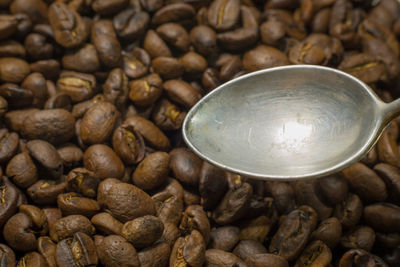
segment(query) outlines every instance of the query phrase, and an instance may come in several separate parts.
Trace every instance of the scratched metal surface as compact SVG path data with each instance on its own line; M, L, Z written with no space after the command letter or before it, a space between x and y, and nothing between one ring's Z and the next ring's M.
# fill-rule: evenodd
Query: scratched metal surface
M364 155L376 140L376 136L382 128L381 103L367 86L349 75L344 75L340 72L317 66L286 66L253 73L227 83L215 90L200 101L189 113L185 121L183 129L185 141L201 157L223 168L242 174L258 178L266 178L283 179L315 177L331 173L343 168Z

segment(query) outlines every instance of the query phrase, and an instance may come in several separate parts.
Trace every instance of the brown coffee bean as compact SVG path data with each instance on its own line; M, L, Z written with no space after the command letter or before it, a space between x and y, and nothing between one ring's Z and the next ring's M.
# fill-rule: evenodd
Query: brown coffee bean
M242 64L244 69L250 72L267 68L280 66L289 64L288 60L285 54L276 49L275 48L263 45L261 45L245 53L242 59Z
M26 38L24 42L24 45L29 56L34 60L47 59L52 57L53 55L53 45L50 43L46 42L46 37L40 34L34 33L30 33Z
M31 108L33 109L27 109L11 111L7 112L4 116L4 120L7 126L10 130L18 132L21 131L21 130L23 126L23 122L27 117L33 113L34 112L39 110L35 109Z
M115 183L109 189L107 193L103 193L99 190L97 195L97 199L100 205L104 207L105 210L110 212L115 218L123 223L145 215L152 215L156 212L154 203L148 194L143 191L137 187L130 184L124 183Z
M121 234L125 239L133 244L135 248L140 248L147 247L151 245L161 237L164 230L164 226L161 220L154 216L148 215L126 222L122 227Z
M63 173L63 164L62 160L54 146L47 142L42 140L34 140L27 142L27 148L29 152L32 157L39 165L45 169L46 173L48 173L52 178L56 179L60 177Z
M190 5L186 3L181 3L177 2L179 3L174 3L166 5L158 10L157 11L152 17L151 21L153 25L158 25L169 22L179 22L183 24L189 24L194 20L195 14L195 9Z
M91 34L91 39L98 53L100 61L104 66L109 67L118 67L121 61L121 49L120 44L118 41L116 33L113 26L112 21L108 20L99 20L94 23L92 27Z
M75 168L68 173L67 180L67 191L71 191L79 193L87 197L95 197L96 195L97 188L100 181L96 176L95 178L95 173L91 172L84 168Z
M336 247L336 246L339 242L342 234L342 226L339 220L335 217L331 217L322 221L317 228L311 235L311 239L314 240L320 240L322 241L328 246L332 249Z
M269 233L274 223L272 217L271 219L266 216L262 215L260 216L250 220L244 221L241 225L241 230L239 236L240 240L254 240L263 243L266 241L267 236Z
M221 225L228 224L233 222L241 218L246 215L247 210L250 205L251 196L253 192L251 185L247 183L243 183L239 181L234 188L230 188L218 205L212 212L212 217L215 222Z
M182 105L187 108L190 108L200 100L201 96L191 85L183 81L179 80L170 80L163 83L163 87L167 93L167 94L169 98L177 103Z
M152 58L161 57L171 57L171 54L172 55L170 50L166 44L156 32L152 30L148 30L146 34L145 38L143 42L143 47L148 53Z
M46 81L43 75L39 73L30 73L24 80L21 85L21 87L27 89L31 91L33 95L33 99L32 104L33 106L41 108L45 102L47 98L47 86Z
M329 28L329 20L331 16L331 9L329 8L324 8L315 13L311 23L312 32L317 33L327 33Z
M310 207L306 206L301 206L301 207L293 211L286 216L280 225L278 230L275 234L272 239L269 247L269 251L274 254L277 254L282 257L289 261L296 259L300 254L306 245L308 240L311 233L314 229L316 225L317 219L317 215L315 211Z
M361 249L351 249L344 254L340 260L338 267L359 266L378 266L387 267L388 265L379 257L373 254L368 253L368 252Z
M150 21L150 17L148 13L140 10L136 10L130 7L122 11L114 17L113 22L114 27L119 37L125 40L134 40L138 38L143 35L147 28Z
M201 204L205 210L209 210L213 208L221 199L225 193L228 189L228 184L227 184L225 172L221 169L214 166L206 162L203 162L201 170L199 176L199 193L201 197Z
M50 79L56 79L60 72L60 65L59 61L52 59L49 59L45 60L40 60L30 64L30 68L32 72L38 72L42 74L45 78Z
M57 244L56 253L56 259L58 266L62 267L73 266L96 266L98 262L98 257L96 252L96 248L93 241L89 236L84 233L78 232L73 235L73 237L65 239L61 241Z
M16 263L15 254L12 249L7 246L8 245L0 244L0 260L1 264L0 266L5 267L12 266L12 267L16 266Z
M182 217L179 227L179 229L183 235L189 234L194 230L199 231L202 235L206 244L208 244L210 237L210 223L206 213L201 206L197 205L189 205L186 209Z
M294 210L295 204L295 197L294 190L289 184L282 182L267 182L266 184L266 188L269 194L273 197L274 201L274 204L280 214L287 214L293 210Z
M126 164L134 164L139 162L143 159L145 151L145 147L143 139L141 135L137 132L133 130L132 126L120 126L115 130L113 135L112 140L113 147L115 151L121 158Z
M58 195L65 192L67 184L62 177L62 178L56 181L52 180L40 180L36 182L28 188L27 189L27 193L28 195L35 203L40 204L54 204L56 201Z
M163 222L164 226L164 230L162 236L159 240L159 241L164 242L166 242L171 248L180 235L180 233L178 227L174 224L168 222L166 223Z
M66 48L76 47L84 43L87 38L89 34L89 28L85 19L81 17L78 13L70 8L66 4L59 2L50 5L48 13L49 22L53 30L56 42Z
M56 208L43 208L42 211L43 211L45 215L50 229L55 222L62 217L62 214L60 209Z
M0 116L3 117L6 113L8 109L8 103L6 99L1 96L0 97Z
M29 267L31 266L46 267L48 266L44 257L40 254L36 252L31 252L26 254L21 258L20 259L17 264L17 267Z
M234 266L243 266L244 262L238 257L232 253L217 249L207 249L205 253L205 260L206 266L219 266L223 267Z
M32 219L24 213L17 213L8 220L3 229L3 235L8 244L14 249L20 251L30 251L36 249L36 237L34 233L29 230L34 227Z
M163 6L163 1L161 0L140 0L141 6L146 10L150 12L153 12L159 9Z
M169 223L173 224L178 225L181 219L184 204L183 203L183 188L175 179L171 179L167 182L169 183L164 190L152 196L156 209L157 216L162 220L164 224Z
M277 255L265 253L263 254L254 254L249 256L246 261L247 266L252 267L289 267L289 265L287 261L282 257Z
M60 74L60 78L57 81L57 89L61 92L65 93L71 97L72 101L78 102L89 99L93 96L96 85L96 80L94 76L89 74L70 71L64 71Z
M26 107L31 105L33 101L33 95L31 91L26 89L21 88L21 87L16 84L8 83L6 83L0 86L0 94L7 102L7 104L11 109L20 108Z
M399 227L400 213L400 209L397 205L386 203L376 203L378 204L373 204L365 207L363 215L364 219L368 225L370 225L374 230L386 233L391 232L397 232Z
M207 60L202 56L201 55L191 51L189 51L180 58L179 59L179 60L183 66L185 74L186 74L191 77L194 77L199 76L204 72L208 65Z
M400 167L400 155L397 146L396 141L397 137L392 137L388 131L389 130L385 130L382 135L378 141L377 146L378 157L380 161L399 167Z
M347 196L348 192L348 185L347 181L342 174L338 174L336 175L332 175L319 179L319 190L321 190L320 196L329 203L332 204L336 204L345 200Z
M197 156L189 150L185 148L176 148L170 152L170 167L173 173L175 178L176 178L181 182L185 184L197 187L201 168L202 166L202 160Z
M146 144L158 150L165 151L169 150L170 146L169 140L162 131L150 121L140 116L134 116L126 119L121 125L129 125L133 127L135 131L137 131L141 134L144 139Z
M100 211L100 207L98 203L94 200L86 197L82 197L78 194L74 192L67 193L58 195L57 200L57 205L62 212L64 216L72 215L76 214L85 216L90 218Z
M374 166L374 170L384 181L386 185L388 192L388 198L392 202L399 204L400 202L400 173L398 168L394 166L384 163L380 163Z
M29 139L40 139L45 140L53 144L57 144L64 143L71 139L74 134L74 130L75 120L71 113L63 109L52 109L50 110L42 110L30 113L24 120L21 131L22 131L22 135Z
M100 144L96 144L91 146L85 151L83 160L85 168L90 171L94 171L96 177L100 179L104 179L109 177L113 177L120 178L124 175L124 166L121 160L113 150L109 147L105 145Z
M332 254L330 248L320 240L316 240L318 241L314 241L307 246L299 257L296 262L295 267L312 266L329 266L332 260Z
M7 221L17 210L20 194L15 186L13 186L11 182L9 182L7 178L3 177L2 176L2 180L0 183L0 200L1 198L0 207L0 226L3 226Z
M159 26L156 30L156 31L161 38L170 45L174 48L178 49L182 51L188 51L190 44L190 39L188 34L184 27L176 23L166 23Z
M373 229L367 226L359 226L354 229L353 229L346 233L341 237L341 245L346 248L349 249L357 249L355 248L363 249L367 251L371 250L374 244L375 240L375 233Z
M128 78L124 73L122 69L117 68L115 69L111 70L104 84L103 88L104 98L109 102L117 106L121 106L125 104L127 100L128 94Z
M296 181L294 184L294 189L297 202L301 205L307 205L313 208L318 214L318 218L322 220L330 217L331 213L332 215L333 208L329 206L322 202L322 197L318 189L318 180L314 180L300 181Z
M360 199L357 195L353 194L350 193L344 201L336 205L333 215L337 218L338 218L342 225L345 229L351 228L358 224L359 221L361 217L363 209L363 205Z
M236 0L230 1L222 0L218 0L213 2L210 6L208 10L208 21L213 28L219 31L225 31L233 28L236 23L238 22L240 14L240 1Z
M79 72L93 72L97 71L100 67L100 63L98 55L95 46L91 44L86 44L82 47L69 51L63 56L62 60L62 64L64 68Z
M108 235L114 235L112 234L121 235L123 224L113 217L108 213L104 212L94 215L91 219L91 223L95 226L97 230L102 232Z
M85 144L93 144L104 143L111 137L114 126L119 116L119 113L117 109L113 104L106 102L103 102L96 104L88 110L85 114L82 119L80 131L80 136L82 140Z
M0 59L0 80L4 81L5 82L16 83L20 83L30 72L30 68L27 62L24 60L18 58L8 57L4 57Z
M262 254L267 253L267 249L260 242L253 240L241 240L232 252L234 254L240 258L244 261L249 257L255 254Z
M182 112L178 107L163 97L156 105L153 110L152 116L151 117L154 122L161 130L165 131L169 131L176 130L180 129L186 116L186 112Z
M5 173L16 185L23 188L27 188L37 181L38 177L38 172L36 167L28 153L21 153L14 156L8 163L6 168Z
M125 7L126 7L129 2L128 0L119 0L115 1L101 0L96 0L92 2L92 7L95 12L100 14L103 15L111 15L116 13Z
M135 248L127 241L123 237L116 235L110 235L105 237L102 242L98 245L96 245L97 250L100 262L105 266L116 267L120 266L123 267L136 267L140 266L138 255Z
M18 1L13 1L11 5L10 6L10 10L12 14L16 14L21 13L26 14L31 19L33 23L37 23L44 22L47 20L47 5L44 1L38 0L34 0L26 1L16 0Z
M153 189L163 184L166 179L169 172L169 167L170 157L168 153L162 152L156 152L146 156L142 162L138 165L134 172L132 176L132 180L135 185L144 190L148 190Z
M81 149L77 146L73 144L69 143L62 146L57 149L57 151L63 162L64 167L66 167L70 168L79 166L81 164L83 157L83 153Z
M240 230L238 227L232 226L223 226L212 230L210 235L210 239L209 248L212 249L216 249L226 251L228 252L232 250L239 241L239 236Z
M18 21L16 17L12 15L4 14L3 13L0 17L0 39L6 39L12 35L17 31Z
M139 78L147 74L149 70L149 68L151 61L150 55L143 49L139 48L134 48L132 51L123 53L123 59L122 66L123 64L123 69L127 76L134 79Z
M201 234L197 231L193 230L190 234L184 237L179 237L175 243L171 251L170 261L170 266L175 266L180 264L184 264L195 267L199 267L202 266L206 259L206 246L203 238Z
M87 218L81 215L68 215L70 216L63 217L58 220L52 225L51 225L49 234L51 238L54 242L58 242L66 238L71 237L75 234L79 232L84 233L88 235L93 235L95 232L95 228Z
M45 109L57 109L61 108L67 110L67 111L71 111L72 107L72 100L70 96L64 93L57 93L49 98L45 103L44 106Z
M37 239L37 244L38 250L43 257L48 267L55 267L57 266L55 257L56 255L56 244L47 236L42 236Z
M18 42L10 40L3 40L5 41L0 41L0 56L3 57L8 57L6 56L12 57L16 57L25 58L26 52L26 51L23 45Z
M184 68L182 64L177 58L162 56L158 57L157 57L151 61L151 65L155 73L159 74L163 79L174 79L178 78L183 75L184 71Z
M19 143L19 138L17 133L13 132L9 133L6 129L1 129L0 132L0 162L3 163L7 162L9 160L14 156L17 151Z
M162 80L158 74L151 74L141 79L135 80L129 83L130 92L129 95L130 100L134 102L137 106L148 106L156 102L159 97L161 96L162 92Z
M361 163L356 163L350 167L346 168L343 173L350 186L354 191L363 201L368 202L375 202L384 201L387 197L387 191L386 186L383 180L372 170L363 164Z
M191 30L190 35L191 42L194 47L198 53L202 54L204 56L208 56L213 54L217 52L217 37L215 31L211 28L205 25L198 25L200 26L196 26Z
M171 249L169 245L164 242L160 242L162 243L157 243L150 247L141 250L138 254L140 265L140 266L144 267L159 266L167 266Z

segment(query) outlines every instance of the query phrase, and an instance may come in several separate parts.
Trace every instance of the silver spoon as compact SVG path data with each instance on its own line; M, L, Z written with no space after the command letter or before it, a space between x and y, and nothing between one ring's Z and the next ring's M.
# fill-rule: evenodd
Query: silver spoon
M232 80L220 86L201 99L188 113L183 124L183 137L188 146L198 155L205 160L224 169L253 178L284 180L319 177L337 172L361 159L373 146L388 123L400 114L400 99L388 104L383 103L367 85L350 75L338 70L326 67L307 65L294 65L267 69L251 73Z

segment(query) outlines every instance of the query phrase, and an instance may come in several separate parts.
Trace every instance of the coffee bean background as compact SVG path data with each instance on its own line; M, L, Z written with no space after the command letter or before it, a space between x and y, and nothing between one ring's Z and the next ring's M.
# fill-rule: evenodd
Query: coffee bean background
M400 2L396 0L0 0L0 267L41 267L98 266L245 267L373 267L400 266L400 119L391 123L375 146L364 159L339 173L315 180L288 182L260 181L226 172L201 160L185 146L181 134L182 123L189 109L205 95L224 82L256 70L291 64L316 64L340 69L364 81L387 103L400 97Z

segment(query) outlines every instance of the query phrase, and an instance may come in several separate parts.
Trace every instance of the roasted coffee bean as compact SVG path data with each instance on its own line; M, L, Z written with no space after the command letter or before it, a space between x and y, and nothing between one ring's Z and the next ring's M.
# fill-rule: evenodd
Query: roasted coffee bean
M167 151L170 147L170 141L161 130L150 121L140 116L134 116L126 119L121 125L129 125L133 127L135 131L137 131L141 134L145 141L146 145L162 151Z
M242 66L246 71L250 72L267 68L280 66L289 64L288 59L285 54L284 54L275 48L269 46L261 45L245 53L242 59Z
M262 215L260 216L250 220L245 221L241 223L241 227L242 227L240 232L239 237L242 240L254 240L263 243L265 242L270 231L274 223L273 218L270 219L269 217Z
M311 235L311 239L316 240L320 240L324 242L328 247L332 249L336 247L336 246L339 242L342 234L342 226L339 220L335 217L331 217L331 218L326 219L321 222Z
M246 262L247 266L252 267L289 267L289 265L287 261L282 257L277 255L265 253L263 254L254 254L249 256L246 260Z
M28 113L26 117L23 121L22 130L21 128L22 135L29 139L40 139L48 141L49 143L56 144L64 143L71 139L74 134L74 130L75 120L71 113L63 109L52 109L50 110L43 110L32 112L28 115Z
M116 33L114 29L112 21L108 20L99 20L94 23L92 27L91 34L91 39L98 53L100 61L104 66L109 67L116 67L120 65L121 59L121 49L120 44L118 41Z
M4 82L15 83L20 83L30 72L30 68L27 62L24 60L18 58L8 57L4 57L0 59L0 80Z
M57 2L50 5L48 13L49 22L51 26L54 33L54 37L57 43L67 48L76 47L84 43L87 38L89 34L89 26L87 21L83 18L75 11L62 2Z
M384 163L380 163L374 166L374 170L384 181L386 185L388 193L388 199L396 204L400 204L400 172L398 168L394 166Z
M225 193L228 189L228 184L227 184L225 172L221 169L214 166L206 162L203 162L199 176L199 192L201 199L201 204L205 210L209 210L213 208L221 199Z
M143 34L144 34L147 28L150 21L150 17L148 13L140 10L135 10L134 8L130 7L120 12L114 16L113 24L118 36L124 40L134 40L138 38Z
M145 148L144 141L141 135L132 128L134 127L127 125L129 126L121 126L115 129L114 133L112 137L112 141L113 147L115 151L121 158L124 163L128 164L132 164L140 162L144 157L145 152Z
M33 100L33 95L31 91L26 89L21 88L21 87L16 84L8 83L6 83L0 86L0 95L5 98L9 107L13 109L16 108L20 108L28 106L32 104Z
M110 212L115 218L123 223L145 215L151 215L155 214L155 206L153 201L149 195L137 187L130 184L120 182L111 185L107 192L102 192L98 191L97 198L99 204L103 206L105 210ZM101 182L103 183L107 181Z
M72 101L76 102L80 102L88 99L93 96L96 85L96 81L93 75L88 74L84 73L80 73L71 71L64 71L60 74L60 78L57 81L57 89L61 92L65 93L71 97Z
M348 192L348 184L346 180L343 175L339 174L335 175L332 175L319 179L319 190L321 190L320 196L329 203L332 204L336 204L340 202L344 201L347 196Z
M206 213L201 206L197 205L192 205L187 207L182 217L181 222L179 226L179 230L180 230L182 234L188 234L192 231L195 230L199 231L202 235L206 244L208 244L210 237L210 223Z
M185 54L179 59L181 63L183 66L185 74L192 77L200 76L205 70L207 68L208 64L205 58L199 54L198 54L194 52L190 51Z
M12 15L2 14L0 17L0 39L6 39L12 35L17 31L18 21L16 17Z
M337 204L334 211L333 215L337 218L338 218L344 228L348 229L353 227L358 224L359 221L361 217L363 210L363 205L360 199L357 195L353 194L350 193L345 200L340 203Z
M185 184L197 187L201 168L202 166L202 161L199 157L189 150L185 148L178 148L170 151L170 167L173 173L175 178L179 181Z
M72 100L70 96L64 93L57 93L49 98L45 103L44 106L45 109L56 109L60 108L65 109L69 111L71 111L72 107Z
M23 45L15 41L9 40L3 40L5 41L0 41L0 56L5 57L9 56L10 57L16 57L25 58L26 52L26 51Z
M100 181L96 176L95 178L95 173L88 170L84 168L76 168L72 170L68 173L67 180L67 191L69 191L76 192L88 197L95 197L96 195L98 185Z
M14 155L17 151L19 143L19 137L17 133L13 132L9 133L6 129L1 129L0 132L0 162L3 163L9 161Z
M317 240L318 241L314 241L307 246L297 260L295 265L293 265L297 267L310 266L328 266L331 262L332 258L332 254L330 248L325 244L321 241Z
M238 227L232 226L223 226L212 230L210 234L210 239L209 248L212 249L216 249L226 251L231 251L239 241L239 236L240 230Z
M96 227L96 229L106 234L111 235L113 234L120 235L123 227L123 224L117 220L108 213L104 212L100 213L98 213L94 216L91 219L92 224Z
M260 242L253 240L249 239L251 240L242 240L240 241L232 252L234 254L240 258L244 261L249 257L255 254L262 254L267 253L267 249Z
M229 189L220 202L217 207L213 210L212 215L213 220L218 224L223 225L231 223L245 216L248 209L250 205L251 196L253 192L251 185L247 183L242 183L241 181L237 181L237 184L235 184L234 188Z
M190 33L190 37L192 45L195 47L196 51L204 56L208 56L213 54L217 52L218 47L217 46L217 37L215 31L211 28L205 25L200 25L193 28L192 29Z
M134 79L139 78L147 74L149 70L149 68L151 61L150 55L143 49L139 48L134 48L131 52L127 52L123 53L123 63L122 63L125 74L129 77Z
M81 149L77 146L73 144L68 144L68 143L58 148L57 151L63 162L64 167L69 167L67 168L75 167L79 166L81 164L83 157L83 153Z
M191 85L183 81L179 80L170 80L163 83L163 87L165 90L169 98L173 101L187 108L190 108L200 100L201 96Z
M43 257L45 262L47 263L47 266L52 267L57 267L55 255L56 257L56 244L47 236L43 236L38 238L37 243L38 250Z
M98 262L98 257L96 252L96 248L94 244L92 239L88 235L84 233L78 232L73 235L73 237L65 239L61 241L57 244L56 253L56 259L58 266L62 267L73 266L96 266Z
M12 249L7 246L8 245L0 244L0 260L2 267L11 266L16 266L16 263L15 254Z
M100 67L100 62L95 46L91 44L86 44L82 47L69 51L63 56L62 60L62 64L64 68L80 72L92 72L97 71Z
M147 247L153 244L157 240L161 237L164 230L164 226L161 220L154 216L147 215L127 222L123 225L121 232L121 236L134 245L135 248L142 248Z
M163 184L167 177L169 172L170 168L169 169L170 157L168 153L162 152L156 152L146 156L143 160L137 167L134 172L132 176L132 180L135 185L144 190L153 189Z
M16 187L12 185L12 183L8 181L8 179L2 176L2 180L0 182L0 200L1 198L0 205L0 226L3 226L7 221L17 210L19 199L19 193Z
M156 102L159 97L161 96L162 92L162 80L158 74L151 74L143 78L132 81L129 85L130 90L129 95L130 100L134 102L137 106L148 106Z
M96 104L88 110L85 114L82 119L80 130L80 136L82 140L85 144L97 144L106 142L111 136L117 119L119 117L119 113L117 109L113 104L106 102L103 102Z
M24 80L21 85L21 87L27 89L31 91L33 95L32 105L41 108L45 102L48 95L47 94L47 86L46 81L43 75L39 73L30 73Z
M21 258L20 259L17 264L17 267L33 266L46 267L47 265L45 258L40 254L36 252L31 252L26 254Z
M38 23L46 21L47 17L47 5L48 4L43 1L39 0L30 1L26 1L16 0L18 1L13 1L11 5L10 6L10 10L12 14L16 14L21 13L26 14L31 19L33 23Z
M72 215L76 214L85 216L90 218L100 211L100 207L96 200L84 197L81 197L78 193L70 192L71 193L59 194L57 198L57 205L62 212L64 216Z
M391 232L397 232L399 227L400 213L400 209L397 205L386 203L378 203L374 204L364 207L363 217L367 224L371 226L374 230L386 233Z
M238 22L240 15L240 1L236 0L230 1L222 0L218 0L213 2L210 6L208 10L208 21L212 27L219 31L225 31L233 28L234 25Z
M95 232L95 228L87 218L81 215L71 215L59 219L52 225L51 225L49 234L51 238L54 242L58 242L66 238L71 237L76 233L81 232L79 233L84 233L88 235L93 235Z
M163 40L173 47L182 51L188 51L190 44L190 39L188 34L184 27L176 23L166 23L159 26L156 30L156 31Z
M195 267L199 267L202 266L206 259L206 245L204 240L201 234L197 230L193 230L190 234L184 237L179 237L175 243L171 251L170 261L170 266L175 266L179 264L184 264Z
M151 118L159 128L164 131L169 131L176 130L180 129L186 116L186 112L182 112L180 108L163 97L155 106Z
M109 147L105 145L100 144L96 144L91 146L87 148L84 154L83 161L85 168L90 171L94 172L95 176L100 179L104 179L109 177L113 177L120 178L124 175L124 171L125 169L123 164L121 160L113 150Z
M98 245L96 245L97 251L98 256L101 263L106 266L115 267L121 266L125 267L129 266L132 267L136 267L140 266L138 255L136 251L135 247L122 237L118 235L110 235L105 237L102 242Z
M179 22L185 25L189 24L189 25L193 22L195 15L195 9L190 5L185 3L181 3L177 2L179 3L173 3L165 6L161 8L152 16L152 21L151 19L152 24L157 25L158 25L169 22Z
M165 242L171 247L172 247L177 239L180 235L180 233L178 228L176 225L169 222L165 223L166 222L163 222L164 226L164 231L161 238L160 237L159 241Z
M340 267L355 266L378 266L387 267L388 265L379 257L373 254L368 253L368 252L361 249L352 249L343 254L342 258L341 258L338 266Z
M38 72L42 74L45 78L50 79L56 79L60 72L60 63L57 61L53 59L48 59L46 60L40 60L30 64L30 68L32 72Z
M34 140L27 142L26 146L32 158L42 167L43 167L47 174L49 174L52 178L56 179L60 177L63 173L63 164L62 160L55 147L49 143L45 141L41 140Z
M157 57L151 61L151 65L155 73L159 74L163 79L176 79L183 75L184 71L184 67L181 62L177 58L164 56L159 56L161 57Z
M375 233L373 229L367 226L360 226L353 229L346 233L341 237L341 245L346 248L349 249L362 249L367 251L371 250L374 244L375 240Z
M127 5L129 1L127 0L107 1L109 0L96 0L92 2L92 7L95 12L98 13L102 15L111 15L116 13L122 9Z
M31 58L33 60L38 60L51 58L53 55L53 45L50 43L46 42L46 37L40 34L34 33L30 33L26 38L24 42L24 45L28 54Z
M141 250L138 254L140 265L140 266L144 267L159 266L167 266L171 249L169 245L168 244L164 242L159 242L161 243L157 243L150 247Z
M372 170L368 167L361 163L356 163L350 167L346 168L343 173L350 186L353 190L363 201L368 202L379 202L384 201L387 197L387 191L386 186L383 180Z
M61 179L57 180L39 180L30 186L27 190L28 195L35 203L40 204L54 204L56 201L58 195L66 191L67 184L62 177Z
M207 249L205 253L205 262L207 266L220 266L224 267L233 266L245 266L243 261L238 257L235 254L221 250L217 249Z
M315 228L317 221L317 215L315 211L310 207L306 206L301 206L301 207L289 213L280 225L278 230L275 234L272 239L269 247L269 251L282 257L289 261L296 259L300 254L306 245L312 232Z
M146 34L143 44L143 47L146 51L152 58L161 57L169 57L172 55L170 50L166 44L156 32L152 30L148 30Z

